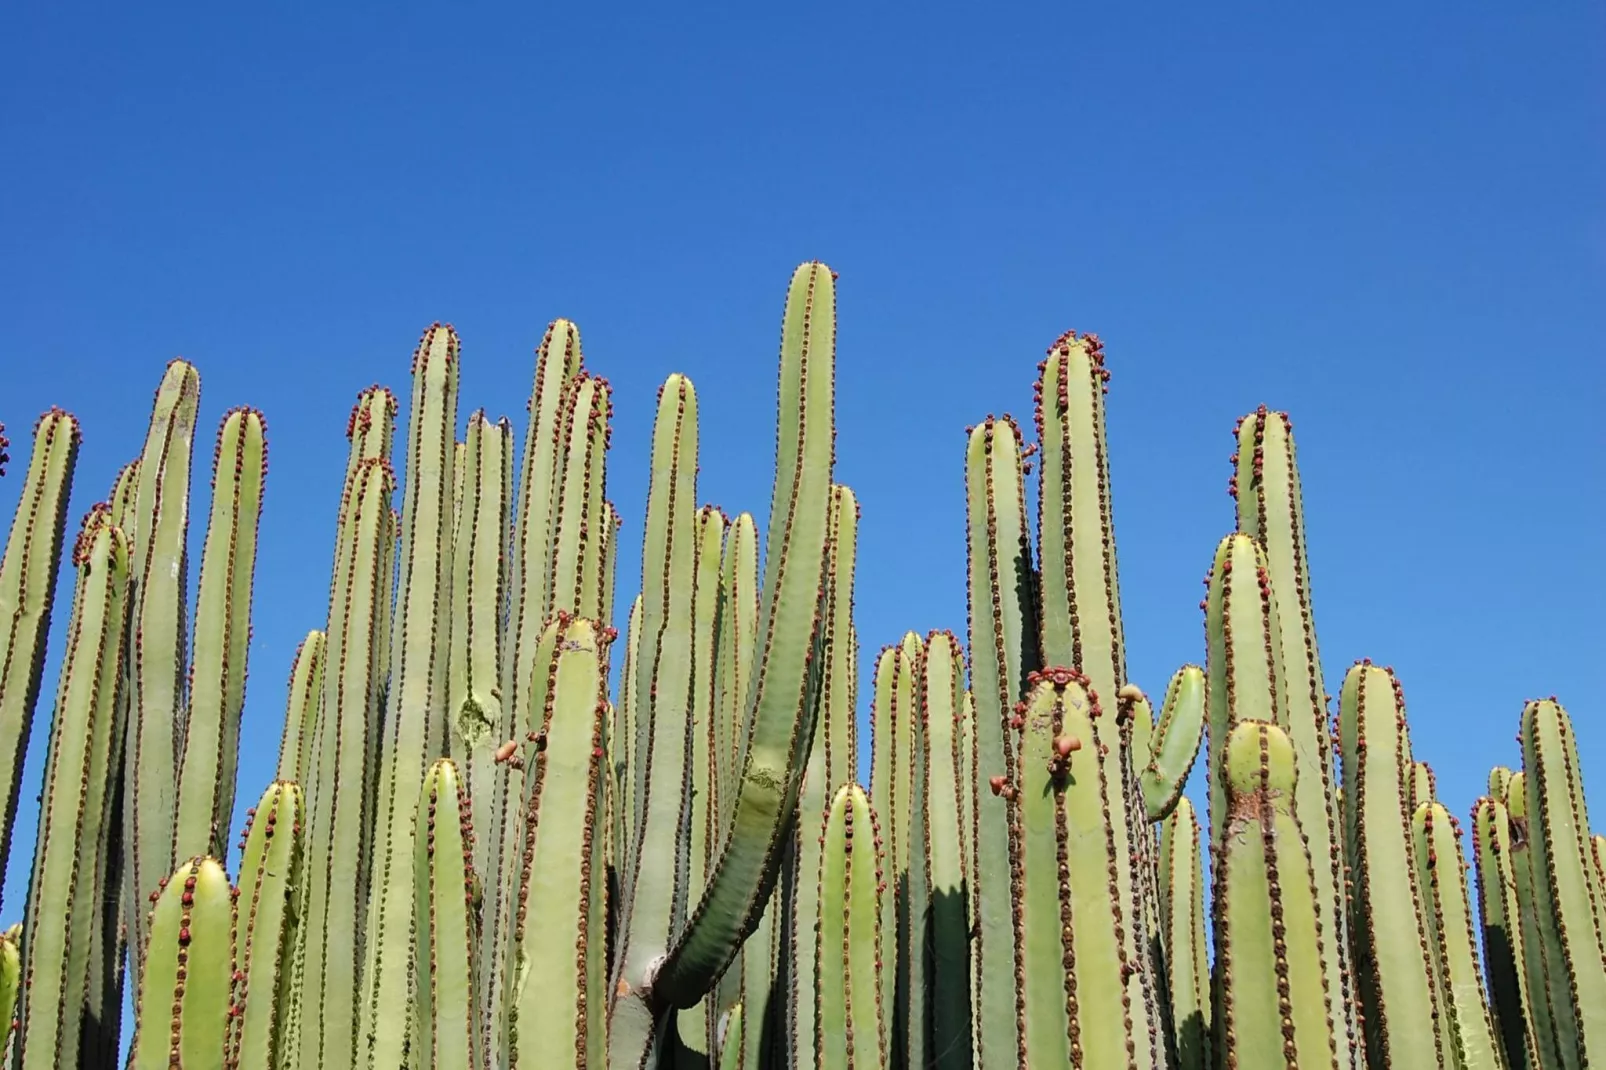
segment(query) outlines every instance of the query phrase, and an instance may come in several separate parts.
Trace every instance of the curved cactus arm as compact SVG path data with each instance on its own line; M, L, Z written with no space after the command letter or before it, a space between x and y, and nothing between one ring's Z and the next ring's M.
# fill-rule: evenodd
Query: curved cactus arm
M147 936L148 894L173 870L173 833L178 772L175 740L183 704L186 655L185 618L190 470L200 391L199 374L184 361L172 361L159 384L141 461L129 535L133 554L132 640L128 645L129 723L126 730L124 799L125 913L131 973L139 977Z
M174 820L172 858L205 854L224 858L233 814L241 716L244 704L257 539L267 465L265 422L260 412L242 408L227 414L220 427L214 461L213 498L201 564L188 704L177 762L179 771Z
M1280 725L1246 719L1234 725L1223 749L1217 775L1227 783L1226 827L1218 838L1214 890L1218 976L1216 1061L1223 1066L1259 1066L1340 1067L1338 1041L1329 1021L1332 995L1327 986L1325 963L1331 952L1325 947L1306 840L1293 812L1296 771L1295 747Z
M171 1070L175 1067L223 1067L234 1016L234 892L219 861L199 856L181 865L156 894L150 917L150 939L135 1005L136 1027L131 1047L130 1070Z
M1474 856L1477 871L1479 916L1483 944L1485 974L1493 1017L1510 1070L1535 1070L1560 1061L1553 1053L1548 1064L1541 1059L1537 1032L1524 965L1524 946L1513 861L1512 827L1507 808L1501 800L1485 796L1477 799L1472 812ZM1548 1051L1555 1043L1548 1035L1542 1042Z
M506 1070L544 1070L550 1066L602 1067L607 1059L607 1014L593 1000L606 984L604 857L596 827L602 812L605 775L602 748L606 711L607 646L614 633L593 622L561 614L550 624L536 653L536 674L529 694L538 702L539 722L523 746L529 792L525 807L525 835L517 883L507 1017Z
M978 1063L986 1067L1018 1065L1013 906L1014 894L1009 882L1013 833L1011 809L979 799L980 784L1011 771L1013 741L1005 728L1013 706L1023 695L1026 675L1040 664L1036 614L1037 581L1025 512L1023 440L1013 420L988 418L969 432L966 463L969 670L974 711L973 753L969 761L975 882L976 935L972 956L972 995Z
M22 946L27 958L17 1067L29 1070L79 1065L80 1017L88 1000L102 896L116 896L117 888L103 888L99 854L111 808L112 758L118 721L117 695L130 583L130 544L122 531L110 524L106 507L98 506L87 515L72 556L78 577L51 731Z
M1469 898L1464 877L1465 863L1459 843L1460 826L1441 804L1425 799L1416 806L1412 816L1413 856L1422 897L1440 1010L1436 1024L1454 1066L1494 1068L1501 1065L1502 1057L1480 974Z
M1236 500L1239 531L1259 540L1265 552L1280 629L1285 725L1296 751L1299 770L1294 811L1308 837L1324 932L1328 937L1328 985L1333 994L1333 1028L1340 1033L1339 1054L1343 1066L1355 1067L1361 1057L1345 907L1342 821L1334 789L1337 781L1326 692L1316 636L1302 494L1292 423L1286 413L1272 412L1263 406L1237 423L1231 494Z
M781 359L778 457L758 633L760 652L746 706L749 742L731 820L731 830L711 871L706 891L656 968L632 981L628 971L621 977L638 996L644 981L653 1000L679 1008L694 1002L710 989L757 922L780 861L780 845L796 801L820 698L827 538L834 436L835 277L822 263L799 267L792 281L784 321Z
M1363 1004L1368 1062L1380 1066L1443 1067L1447 1058L1433 1029L1424 1027L1437 1014L1431 972L1431 956L1412 859L1411 833L1406 808L1412 773L1402 689L1393 674L1364 660L1348 670L1340 696L1340 732L1346 800L1346 853L1352 868L1351 930L1357 942L1356 969Z
M867 794L855 784L848 784L837 792L824 823L818 919L816 1040L817 1070L853 1070L885 1067L886 1021L881 914L885 908L878 831Z
M378 696L373 686L374 665L384 656L381 623L390 588L386 570L394 477L386 460L374 457L359 465L345 491L330 610L323 691L307 801L310 818L307 840L304 956L299 983L300 1065L329 1070L349 1070L354 1065L362 946L361 890L366 886L369 867L369 807L374 780L371 739L379 732Z
M444 752L448 694L447 685L451 630L452 504L460 344L452 327L435 324L425 332L413 357L413 381L390 653L390 673L374 803L372 869L366 920L359 1059L364 1067L387 1068L399 1065L417 1027L412 996L414 899L413 861L416 791L431 758Z
M54 408L41 417L34 429L34 446L10 532L0 562L0 808L0 860L9 855L19 787L43 674L48 635L65 537L66 516L81 434L77 418Z
M1160 933L1173 1027L1177 1070L1211 1070L1211 1039L1210 964L1208 955L1204 901L1201 832L1193 804L1183 795L1163 822L1159 865L1160 909Z
M1570 1047L1579 1066L1590 1064L1590 1053L1606 1053L1606 889L1595 867L1589 842L1589 822L1583 794L1580 763L1569 715L1554 699L1528 702L1523 711L1520 736L1523 749L1525 798L1536 910L1550 984L1554 1022L1567 1064Z
M1170 682L1152 738L1145 748L1134 741L1135 753L1148 755L1147 763L1138 775L1148 819L1152 822L1163 821L1178 804L1202 742L1207 712L1207 679L1204 669L1189 664L1178 670Z
M417 1063L422 1070L484 1070L483 1035L475 973L479 902L478 882L472 866L473 843L470 804L456 766L449 758L435 761L425 777L416 811L414 874L418 885L414 895L418 946L415 960L420 1040Z
M308 632L297 649L290 674L285 722L281 739L277 778L281 781L302 782L311 774L311 754L316 738L316 725L322 688L326 635L321 629Z
M238 1015L234 1018L228 1065L232 1070L278 1070L290 1060L286 1040L287 1012L294 993L293 962L296 950L303 851L304 794L297 784L279 781L269 786L252 812L243 838L234 944L238 970Z

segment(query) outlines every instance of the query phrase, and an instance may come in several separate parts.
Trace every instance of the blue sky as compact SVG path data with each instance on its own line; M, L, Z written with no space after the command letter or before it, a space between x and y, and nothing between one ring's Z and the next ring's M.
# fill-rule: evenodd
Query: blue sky
M787 275L799 260L822 258L840 272L838 474L863 500L857 618L866 662L906 629L965 628L962 429L990 411L1029 416L1035 362L1065 328L1101 333L1113 368L1109 428L1129 663L1135 682L1158 691L1177 664L1204 658L1198 582L1234 514L1225 490L1233 420L1263 402L1294 414L1301 454L1319 636L1330 685L1361 655L1396 666L1406 686L1416 750L1436 767L1442 798L1464 817L1492 764L1519 761L1514 735L1523 698L1556 693L1574 715L1599 827L1606 827L1606 713L1599 694L1606 574L1602 555L1606 325L1606 13L1597 5L1149 5L1094 13L1069 5L733 5L724 10L596 5L329 5L338 11L15 6L4 17L1 306L10 325L0 399L17 458L0 487L0 514L10 523L35 416L60 403L85 423L73 521L140 447L151 392L171 356L194 360L203 374L202 468L223 410L247 402L267 412L271 454L240 770L241 808L271 779L294 645L324 618L347 411L358 389L379 380L405 394L409 351L431 320L453 321L463 337L462 407L523 419L535 344L554 315L580 323L589 364L617 389L609 488L625 517L620 602L635 590L655 387L673 370L692 376L702 401L702 498L766 517L772 474L776 337ZM19 915L29 859L21 846L10 861L5 921ZM20 820L29 829L46 734L40 720Z

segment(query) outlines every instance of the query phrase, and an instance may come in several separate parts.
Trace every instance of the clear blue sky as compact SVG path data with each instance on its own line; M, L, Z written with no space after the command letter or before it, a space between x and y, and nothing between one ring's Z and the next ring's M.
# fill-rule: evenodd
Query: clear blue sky
M797 261L820 257L840 271L838 474L864 501L857 617L866 660L906 629L965 628L962 429L990 411L1029 415L1034 366L1048 343L1070 326L1103 334L1114 374L1108 412L1130 670L1152 690L1181 662L1203 659L1199 580L1234 515L1225 491L1233 419L1264 402L1294 414L1303 466L1319 635L1330 684L1360 655L1397 666L1407 689L1416 750L1437 767L1442 797L1464 817L1492 764L1519 761L1514 735L1523 698L1556 692L1575 717L1599 827L1606 825L1602 404L1606 399L1606 15L1597 3L1142 6L1111 13L1085 5L735 5L718 12L640 5L330 5L336 12L13 5L3 17L0 305L9 324L0 400L18 458L0 488L0 516L10 523L34 417L53 402L77 412L86 427L74 521L140 447L152 389L172 355L196 361L203 375L203 468L218 417L239 402L266 410L272 447L240 768L242 809L271 778L294 644L324 619L347 411L359 387L381 380L405 394L410 348L432 319L453 321L463 336L462 418L479 406L523 420L535 344L552 316L578 320L589 363L617 387L609 486L625 517L620 602L636 589L653 392L671 370L690 374L702 398L703 499L766 516L771 477L776 339L786 278ZM21 845L11 861L5 920L19 915L29 858ZM46 732L40 720L21 820L29 827Z

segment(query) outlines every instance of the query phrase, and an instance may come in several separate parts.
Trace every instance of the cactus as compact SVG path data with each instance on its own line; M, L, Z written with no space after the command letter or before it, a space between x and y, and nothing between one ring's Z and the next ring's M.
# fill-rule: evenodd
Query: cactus
M1212 1065L1210 970L1206 938L1200 827L1191 801L1184 795L1164 822L1159 865L1160 909L1160 932L1178 1070L1209 1070Z
M447 758L434 762L425 777L415 813L416 824L414 869L417 948L415 958L420 1043L416 1057L421 1070L480 1070L484 1067L474 952L478 934L478 888L472 864L473 840L470 805L455 764Z
M884 910L882 868L877 845L882 842L868 797L857 785L849 784L837 791L824 824L821 858L816 977L817 983L815 1052L817 1070L875 1070L886 1065L886 1013L882 972L881 915Z
M222 1067L239 1005L234 1002L234 891L221 864L213 858L197 857L181 865L155 896L149 920L150 938L139 983L130 1070Z
M250 815L242 841L238 899L233 944L238 968L238 1013L232 1035L229 1065L240 1070L274 1070L287 1063L288 1012L294 996L292 965L297 941L299 891L302 883L304 794L298 785L278 780L269 786Z
M1513 861L1511 819L1501 798L1480 796L1472 811L1474 854L1477 872L1479 914L1487 989L1490 999L1490 1009L1510 1070L1537 1069L1545 1064L1539 1054L1539 1047L1552 1048L1554 1037L1541 1038L1534 1026L1527 976L1524 971L1524 946ZM1507 777L1491 780L1491 786L1504 793Z
M5 628L0 637L0 808L0 860L9 853L21 777L44 667L45 651L64 539L68 502L81 436L77 419L58 409L52 409L38 420L24 487L0 563L0 620ZM0 892L3 896L3 873L0 869Z
M15 1014L22 985L22 962L20 948L22 929L20 923L0 934L0 1053L10 1057L14 1035Z

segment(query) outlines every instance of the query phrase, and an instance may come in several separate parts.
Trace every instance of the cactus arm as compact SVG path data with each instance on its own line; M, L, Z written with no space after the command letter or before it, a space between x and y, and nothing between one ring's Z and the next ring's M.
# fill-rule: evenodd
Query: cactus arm
M1338 1037L1330 1024L1332 998L1324 965L1330 953L1323 945L1318 906L1305 837L1293 811L1296 770L1295 747L1280 725L1243 719L1234 726L1222 750L1217 775L1227 782L1226 828L1217 838L1215 897L1216 940L1219 975L1216 1061L1223 1066L1339 1067Z
M1460 829L1443 805L1425 798L1415 809L1412 820L1414 863L1422 896L1440 1004L1439 1026L1458 1067L1491 1069L1505 1066L1481 980L1469 899L1464 876L1465 864L1459 843Z
M731 814L737 795L737 785L744 763L749 740L744 708L754 666L760 598L758 568L758 534L755 520L748 512L737 515L728 533L722 570L722 588L725 598L720 635L720 703L721 731L729 742L722 748L719 790L722 835L728 832ZM749 1005L745 1015L748 1036L754 1034L754 1005Z
M1211 1039L1210 970L1206 937L1200 828L1192 803L1183 795L1163 822L1159 864L1160 910L1159 926L1173 1023L1177 1070L1211 1070Z
M1412 859L1409 820L1405 807L1411 779L1411 755L1403 727L1405 720L1403 693L1392 673L1363 661L1347 672L1340 697L1340 731L1346 799L1346 853L1352 868L1353 889L1351 930L1357 942L1356 967L1363 1006L1369 1063L1381 1066L1444 1067L1446 1056L1433 1029L1423 1027L1437 1014L1430 969L1430 953Z
M529 692L539 704L540 720L524 750L529 794L515 906L507 1032L507 1070L543 1070L557 1066L602 1067L607 1063L607 1016L595 997L605 989L605 895L601 837L594 834L601 815L604 771L601 750L606 713L606 648L612 634L592 622L560 614L549 627L537 652L537 672Z
M1436 801L1436 780L1428 763L1420 761L1413 761L1411 771L1410 790L1407 804L1413 814L1418 807L1424 804Z
M1147 763L1138 776L1148 819L1152 822L1164 820L1178 803L1202 742L1207 710L1207 676L1198 666L1187 665L1178 670L1168 686L1158 725L1154 729L1151 743L1146 746L1134 739L1134 753L1148 755Z
M1037 585L1026 521L1021 435L1012 420L990 418L970 431L966 457L969 667L975 717L974 745L970 768L977 923L972 958L972 994L979 1065L1009 1067L1019 1063L1016 1021L1013 902L1010 855L1013 832L1010 808L978 797L979 786L995 776L1006 776L1012 767L1011 741L1005 727L1014 703L1022 697L1026 675L1039 665L1034 592Z
M290 675L285 723L282 734L276 780L303 782L311 772L311 750L316 738L316 722L321 691L326 637L322 630L313 630L308 632L297 648Z
M1528 1007L1540 1068L1577 1066L1576 1049L1559 1031L1557 1001L1563 997L1552 989L1557 980L1548 966L1549 953L1539 917L1540 899L1533 862L1532 831L1528 815L1525 773L1517 772L1506 780L1505 803L1510 821L1510 836L1512 871L1515 888L1522 956L1518 963L1526 979L1529 998Z
M421 1070L485 1070L474 952L478 939L478 897L472 861L473 841L469 801L455 763L447 758L435 761L425 777L416 811L418 828L415 838L415 902L418 949L415 956L421 1044L417 1060Z
M157 894L150 920L150 939L136 1002L136 1026L129 1070L222 1067L234 1014L234 895L222 865L213 858L198 857L180 866Z
M124 894L131 971L138 977L145 945L149 893L172 872L173 823L177 777L175 738L182 706L185 653L186 544L190 469L200 386L197 370L180 360L170 363L158 388L142 456L130 531L134 580L133 631L129 649L130 722L127 727L125 797L123 802L125 869Z
M267 464L266 424L260 412L239 408L223 418L214 459L213 494L198 587L189 705L183 726L171 856L177 858L205 855L224 857L233 816L240 719L244 705L257 539Z
M390 585L383 566L389 560L390 502L395 482L387 461L375 457L359 464L344 496L329 621L322 700L312 775L309 779L305 958L301 980L301 1065L328 1070L349 1070L354 1065L358 1010L355 999L360 982L362 914L355 890L366 886L370 837L367 804L373 785L370 740L379 727L378 697L373 687L374 666L383 656L383 631L378 630Z
M26 981L17 1067L29 1070L79 1065L79 1017L90 991L95 925L102 920L98 909L102 892L96 870L104 823L109 819L111 766L130 572L130 545L123 532L110 524L104 506L88 513L72 556L78 575L46 765L23 942L26 959Z
M373 864L367 919L360 1056L364 1066L387 1070L399 1064L415 1025L411 992L415 946L412 931L414 908L413 851L417 784L421 783L429 760L445 750L448 655L451 631L452 503L459 359L458 337L450 327L436 324L426 331L413 357L413 391L408 438L389 682L375 798Z
M289 1058L285 1045L286 1013L293 994L291 966L295 948L298 919L296 901L301 883L304 794L298 785L280 781L270 785L252 812L243 838L239 895L233 944L240 975L238 992L240 1012L233 1022L229 1067L239 1070L278 1070Z
M1487 989L1494 1021L1510 1070L1537 1070L1545 1064L1540 1057L1524 962L1523 938L1513 861L1511 822L1504 802L1487 796L1477 799L1472 812L1474 855L1478 885L1478 901ZM1548 1049L1555 1041L1548 1036L1543 1042Z
M1524 759L1523 781L1535 901L1557 1034L1566 1064L1571 1047L1579 1066L1589 1066L1591 1052L1606 1053L1606 917L1606 891L1594 866L1578 756L1570 718L1554 699L1526 703L1522 717L1520 737Z
M557 509L550 567L548 615L559 609L591 619L600 619L602 608L602 539L607 529L605 495L605 457L611 401L607 380L581 372L569 387L562 421L565 431L557 487Z
M1258 540L1264 549L1279 623L1285 726L1295 747L1299 769L1294 810L1309 842L1325 940L1329 989L1333 994L1333 1028L1340 1033L1340 1065L1355 1066L1360 1056L1344 889L1344 856L1328 706L1315 629L1301 484L1291 419L1284 413L1270 412L1263 406L1237 423L1232 493L1236 500L1239 531Z
M818 989L816 1048L818 1070L872 1070L887 1066L884 1056L886 1027L882 975L881 913L884 908L882 873L877 847L880 838L869 799L858 786L849 784L837 791L824 826L819 898Z
M9 854L21 778L42 679L53 604L64 543L67 509L81 436L77 418L54 408L41 417L34 429L34 446L10 532L0 562L0 808L0 860ZM0 890L3 894L3 875L0 871Z
M657 997L674 1006L685 1006L709 990L756 923L780 861L780 846L805 766L820 694L827 536L834 440L835 291L833 274L821 263L799 267L791 283L783 329L777 468L758 633L760 654L746 705L749 742L727 839L711 873L706 891L653 979Z

